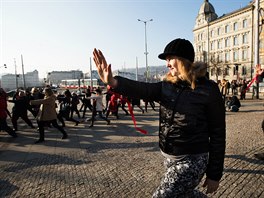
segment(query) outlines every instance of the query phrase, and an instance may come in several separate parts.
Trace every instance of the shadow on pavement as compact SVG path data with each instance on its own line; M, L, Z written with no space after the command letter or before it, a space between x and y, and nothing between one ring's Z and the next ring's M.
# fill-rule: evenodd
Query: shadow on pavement
M13 193L11 192L17 191L19 188L16 186L10 183L9 181L0 179L0 185L2 189L5 189L4 192L5 193L0 195L2 198L2 196L5 197L11 194Z

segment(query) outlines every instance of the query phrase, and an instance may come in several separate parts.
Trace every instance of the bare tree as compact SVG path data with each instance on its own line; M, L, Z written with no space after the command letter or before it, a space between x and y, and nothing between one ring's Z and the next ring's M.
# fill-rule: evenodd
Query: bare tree
M217 82L220 75L222 75L222 79L223 77L224 79L227 74L227 70L230 68L229 65L224 64L224 62L219 59L219 56L215 57L216 56L210 56L209 62L209 66L208 66L210 69L211 75L215 75L216 79Z

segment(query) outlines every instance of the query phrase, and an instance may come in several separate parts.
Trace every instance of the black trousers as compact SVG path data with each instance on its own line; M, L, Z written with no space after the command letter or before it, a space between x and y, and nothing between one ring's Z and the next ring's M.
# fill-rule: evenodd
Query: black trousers
M19 117L25 121L28 125L28 126L33 127L33 125L31 121L29 119L27 115L27 113L20 113L22 114L13 113L12 120L11 118L13 126L16 131L17 129L17 121L19 118Z
M5 118L1 118L0 121L0 131L3 130L7 132L10 136L16 137L17 136L15 132L12 128L8 126Z
M51 123L53 127L58 129L63 135L67 135L67 134L64 129L60 126L58 124L56 119L48 121L37 121L39 129L39 136L40 134L39 138L40 140L44 140L44 125L45 127L47 123Z

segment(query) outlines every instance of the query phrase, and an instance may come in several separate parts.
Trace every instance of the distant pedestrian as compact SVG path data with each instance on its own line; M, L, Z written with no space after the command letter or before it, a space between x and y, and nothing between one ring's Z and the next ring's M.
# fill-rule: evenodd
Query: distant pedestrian
M86 90L85 96L82 100L82 104L83 103L80 109L80 112L83 106L83 114L82 118L85 118L85 114L88 107L89 109L92 113L93 108L91 103L91 99L87 99L92 95L93 91L92 93L91 88L90 85Z
M232 95L237 95L237 91L238 93L237 88L238 86L236 80L232 80L231 83L230 88L231 86Z
M145 104L145 112L149 111L148 110L147 108L148 106L149 103L150 105L155 112L156 110L155 109L155 105L154 101L143 100Z
M222 96L223 100L225 101L228 89L228 85L227 82L229 82L225 79L222 79L220 83L220 89Z
M14 105L12 109L12 123L15 131L19 130L18 129L17 124L17 120L20 118L26 122L28 126L32 127L30 128L35 128L32 123L29 119L27 113L27 112L30 108L29 102L25 95L24 91L19 91L18 98L15 99L17 100L8 100L8 102L14 103Z
M240 89L240 100L245 100L246 98L246 94L247 84L246 80L243 80L241 85L239 86L241 86Z
M70 118L71 108L71 95L69 93L65 92L65 95L63 95L57 96L57 100L59 101L59 112L57 116L58 120L62 123L62 127L65 127L65 124L64 119L67 119L65 120L75 122L75 126L77 126L79 123L79 121L71 117Z
M227 101L226 102L226 110L229 111L234 112L238 112L240 107L241 107L241 104L237 96L231 96L233 97L228 97Z
M125 113L125 115L129 115L128 111L125 107L127 102L128 102L128 98L126 96L122 95L120 95L120 102L121 108Z
M80 114L78 109L79 99L78 94L77 96L76 92L74 92L72 93L71 104L71 113L70 117L73 118L73 112L75 112L80 120Z
M99 117L107 122L107 126L108 125L110 124L110 120L109 120L105 117L104 117L102 112L104 108L104 106L102 100L103 100L102 91L100 88L97 88L96 91L96 96L92 96L87 98L87 99L91 99L95 100L93 102L93 109L92 118L90 119L91 121L90 128L94 126L95 118L98 112Z
M32 96L31 100L43 99L44 98L44 94L39 91L41 90L37 89L39 88L33 87L31 91ZM36 117L39 111L40 105L31 105L32 112L34 116L35 117Z
M194 49L192 45L188 40L182 39L175 39L166 46L163 53L159 55L159 58L165 60L169 71L164 81L155 83L150 83L135 81L118 76L113 77L111 69L111 65L108 65L103 54L100 50L94 49L94 61L97 67L98 73L103 82L113 87L114 91L129 97L138 98L160 102L160 107L159 144L162 154L165 158L166 171L160 185L153 195L153 198L170 197L197 197L197 194L202 195L201 192L195 191L195 187L199 184L205 172L206 176L203 186L207 188L207 193L213 193L218 189L219 183L223 173L223 169L225 152L225 108L220 91L216 83L206 78L206 63L194 63Z
M45 98L43 99L33 100L30 102L32 106L33 105L41 105L40 108L37 118L37 121L39 129L39 140L38 140L34 143L39 143L44 142L45 138L44 137L44 126L50 123L63 134L62 139L66 139L68 136L67 134L62 127L58 125L57 120L57 115L55 101L56 101L56 97L51 89L52 88L45 88L44 92L45 96Z
M140 100L139 98L130 98L132 105L132 110L134 110L134 107L137 106L142 112L143 115L144 113L144 109L141 107Z
M5 91L1 88L0 89L0 131L2 130L6 131L9 135L13 137L17 137L17 135L15 131L10 127L8 125L6 120L7 118L8 113L6 112L8 111L7 108L7 97L8 97Z
M106 117L107 119L110 113L115 116L116 116L116 119L119 119L118 111L120 98L120 94L113 92L111 96L110 101L109 100L107 107Z

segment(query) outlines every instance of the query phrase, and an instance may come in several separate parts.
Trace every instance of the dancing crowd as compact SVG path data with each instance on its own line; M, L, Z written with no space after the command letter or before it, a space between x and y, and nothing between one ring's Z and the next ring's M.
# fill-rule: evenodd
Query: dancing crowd
M17 137L17 132L19 129L18 121L20 117L30 128L36 129L39 133L39 139L34 143L40 143L45 141L45 136L44 132L47 127L53 127L59 130L62 134L62 139L69 138L64 128L66 127L65 121L73 122L74 126L78 126L80 122L90 122L89 128L93 127L95 123L97 115L109 125L110 121L109 117L113 115L115 119L119 119L119 107L124 111L125 115L130 115L126 105L129 101L132 105L132 111L136 105L143 113L147 111L148 102L145 102L145 110L141 107L139 99L132 99L114 92L109 85L103 94L103 88L99 87L93 90L90 86L85 89L80 89L71 92L68 88L62 93L55 94L49 86L47 86L43 89L34 87L30 90L25 91L21 89L17 89L16 93L10 99L4 89L0 87L0 130L6 131L10 135L13 137ZM32 117L36 120L37 126L33 125L34 121L29 118L28 112L32 113ZM155 103L151 101L151 106L155 111ZM8 125L7 119L10 118L12 126ZM13 103L11 112L10 113L8 106ZM86 114L89 109L90 115Z

